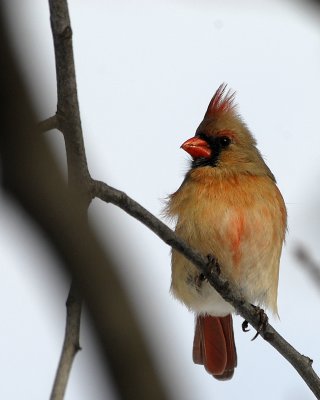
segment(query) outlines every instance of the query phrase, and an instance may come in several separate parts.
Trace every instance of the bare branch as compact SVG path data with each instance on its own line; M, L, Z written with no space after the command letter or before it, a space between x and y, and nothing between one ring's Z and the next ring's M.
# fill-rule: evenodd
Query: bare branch
M81 307L82 299L74 282L71 285L66 305L67 307L67 316L65 337L58 368L52 390L50 400L59 400L64 398L65 392L74 358L77 353L80 349L79 339L80 333L80 329Z
M136 202L124 193L100 181L93 181L93 192L95 196L106 202L116 205L133 217L137 219L150 229L166 243L184 255L189 260L205 275L209 282L219 293L225 300L232 304L239 314L252 325L255 329L259 330L260 318L254 307L243 299L237 287L233 286L223 278L216 269L211 266L207 259L198 252L192 249L167 226ZM268 323L266 326L259 334L270 344L294 367L318 399L320 399L320 380L312 367L312 360L301 354L295 349Z
M38 126L40 132L46 132L53 129L58 129L58 122L55 114L54 116L50 117L47 119L39 123Z
M58 101L55 122L64 136L66 149L69 185L81 192L85 199L83 205L82 212L85 216L91 199L88 194L88 182L90 177L87 164L82 132L78 100L72 41L72 33L69 16L68 7L66 0L49 0L51 26L54 43L57 83L57 95ZM79 347L79 336L81 317L81 297L76 288L73 280L72 282L67 303L67 313L65 337L60 359L52 391L52 400L59 400L63 398L72 364Z
M87 164L80 117L75 70L72 42L72 32L69 15L67 1L65 0L49 0L51 27L53 36L55 56L57 84L57 92L58 102L56 116L58 121L59 129L64 134L67 156L69 183L74 186L87 197L87 205L90 202L88 193L90 177Z

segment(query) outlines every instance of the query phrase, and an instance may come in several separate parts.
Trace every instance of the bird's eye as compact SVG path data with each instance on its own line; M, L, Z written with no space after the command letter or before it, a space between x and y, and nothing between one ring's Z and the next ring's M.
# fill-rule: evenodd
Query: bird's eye
M225 148L230 145L231 141L231 139L230 138L226 136L223 136L219 138L220 145L224 148Z

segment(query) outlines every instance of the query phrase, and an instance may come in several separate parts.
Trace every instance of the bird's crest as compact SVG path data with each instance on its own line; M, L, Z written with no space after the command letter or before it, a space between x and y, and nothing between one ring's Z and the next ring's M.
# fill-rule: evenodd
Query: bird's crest
M236 104L234 102L235 96L235 92L231 91L230 89L226 91L227 87L227 83L222 83L217 90L210 102L208 108L206 112L205 117L216 117L222 114L232 111L236 108Z

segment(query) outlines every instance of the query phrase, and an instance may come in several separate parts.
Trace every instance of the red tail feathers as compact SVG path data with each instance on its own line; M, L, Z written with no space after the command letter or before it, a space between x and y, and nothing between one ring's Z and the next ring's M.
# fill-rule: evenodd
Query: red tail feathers
M212 374L217 380L226 380L231 379L234 373L234 370L237 365L237 357L233 331L232 316L228 315L225 317L215 317L207 315L206 316L198 315L196 321L195 334L193 346L193 359L194 363L204 365L208 373Z

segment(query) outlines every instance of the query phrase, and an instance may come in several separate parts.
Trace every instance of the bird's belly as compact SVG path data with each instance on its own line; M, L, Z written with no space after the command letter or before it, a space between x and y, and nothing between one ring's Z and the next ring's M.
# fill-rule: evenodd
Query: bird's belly
M175 297L181 301L191 310L198 314L209 314L215 316L224 316L233 312L233 307L223 299L207 281L201 279L201 276L199 272L193 265L177 252L173 251L172 257L173 259L171 290Z
M192 246L204 255L212 255L217 258L225 277L234 284L238 286L247 301L264 305L269 305L276 311L276 298L279 251L281 251L281 240L276 238L274 226L266 218L271 217L269 211L262 207L240 209L235 207L231 208L220 209L218 213L212 213L212 206L189 215L188 222L177 223L176 232ZM221 296L205 281L201 279L200 274L196 267L177 252L173 250L172 259L172 290L173 294L195 312L221 316L225 315L233 311L232 306L223 300ZM275 287L272 287L272 282L275 282Z

